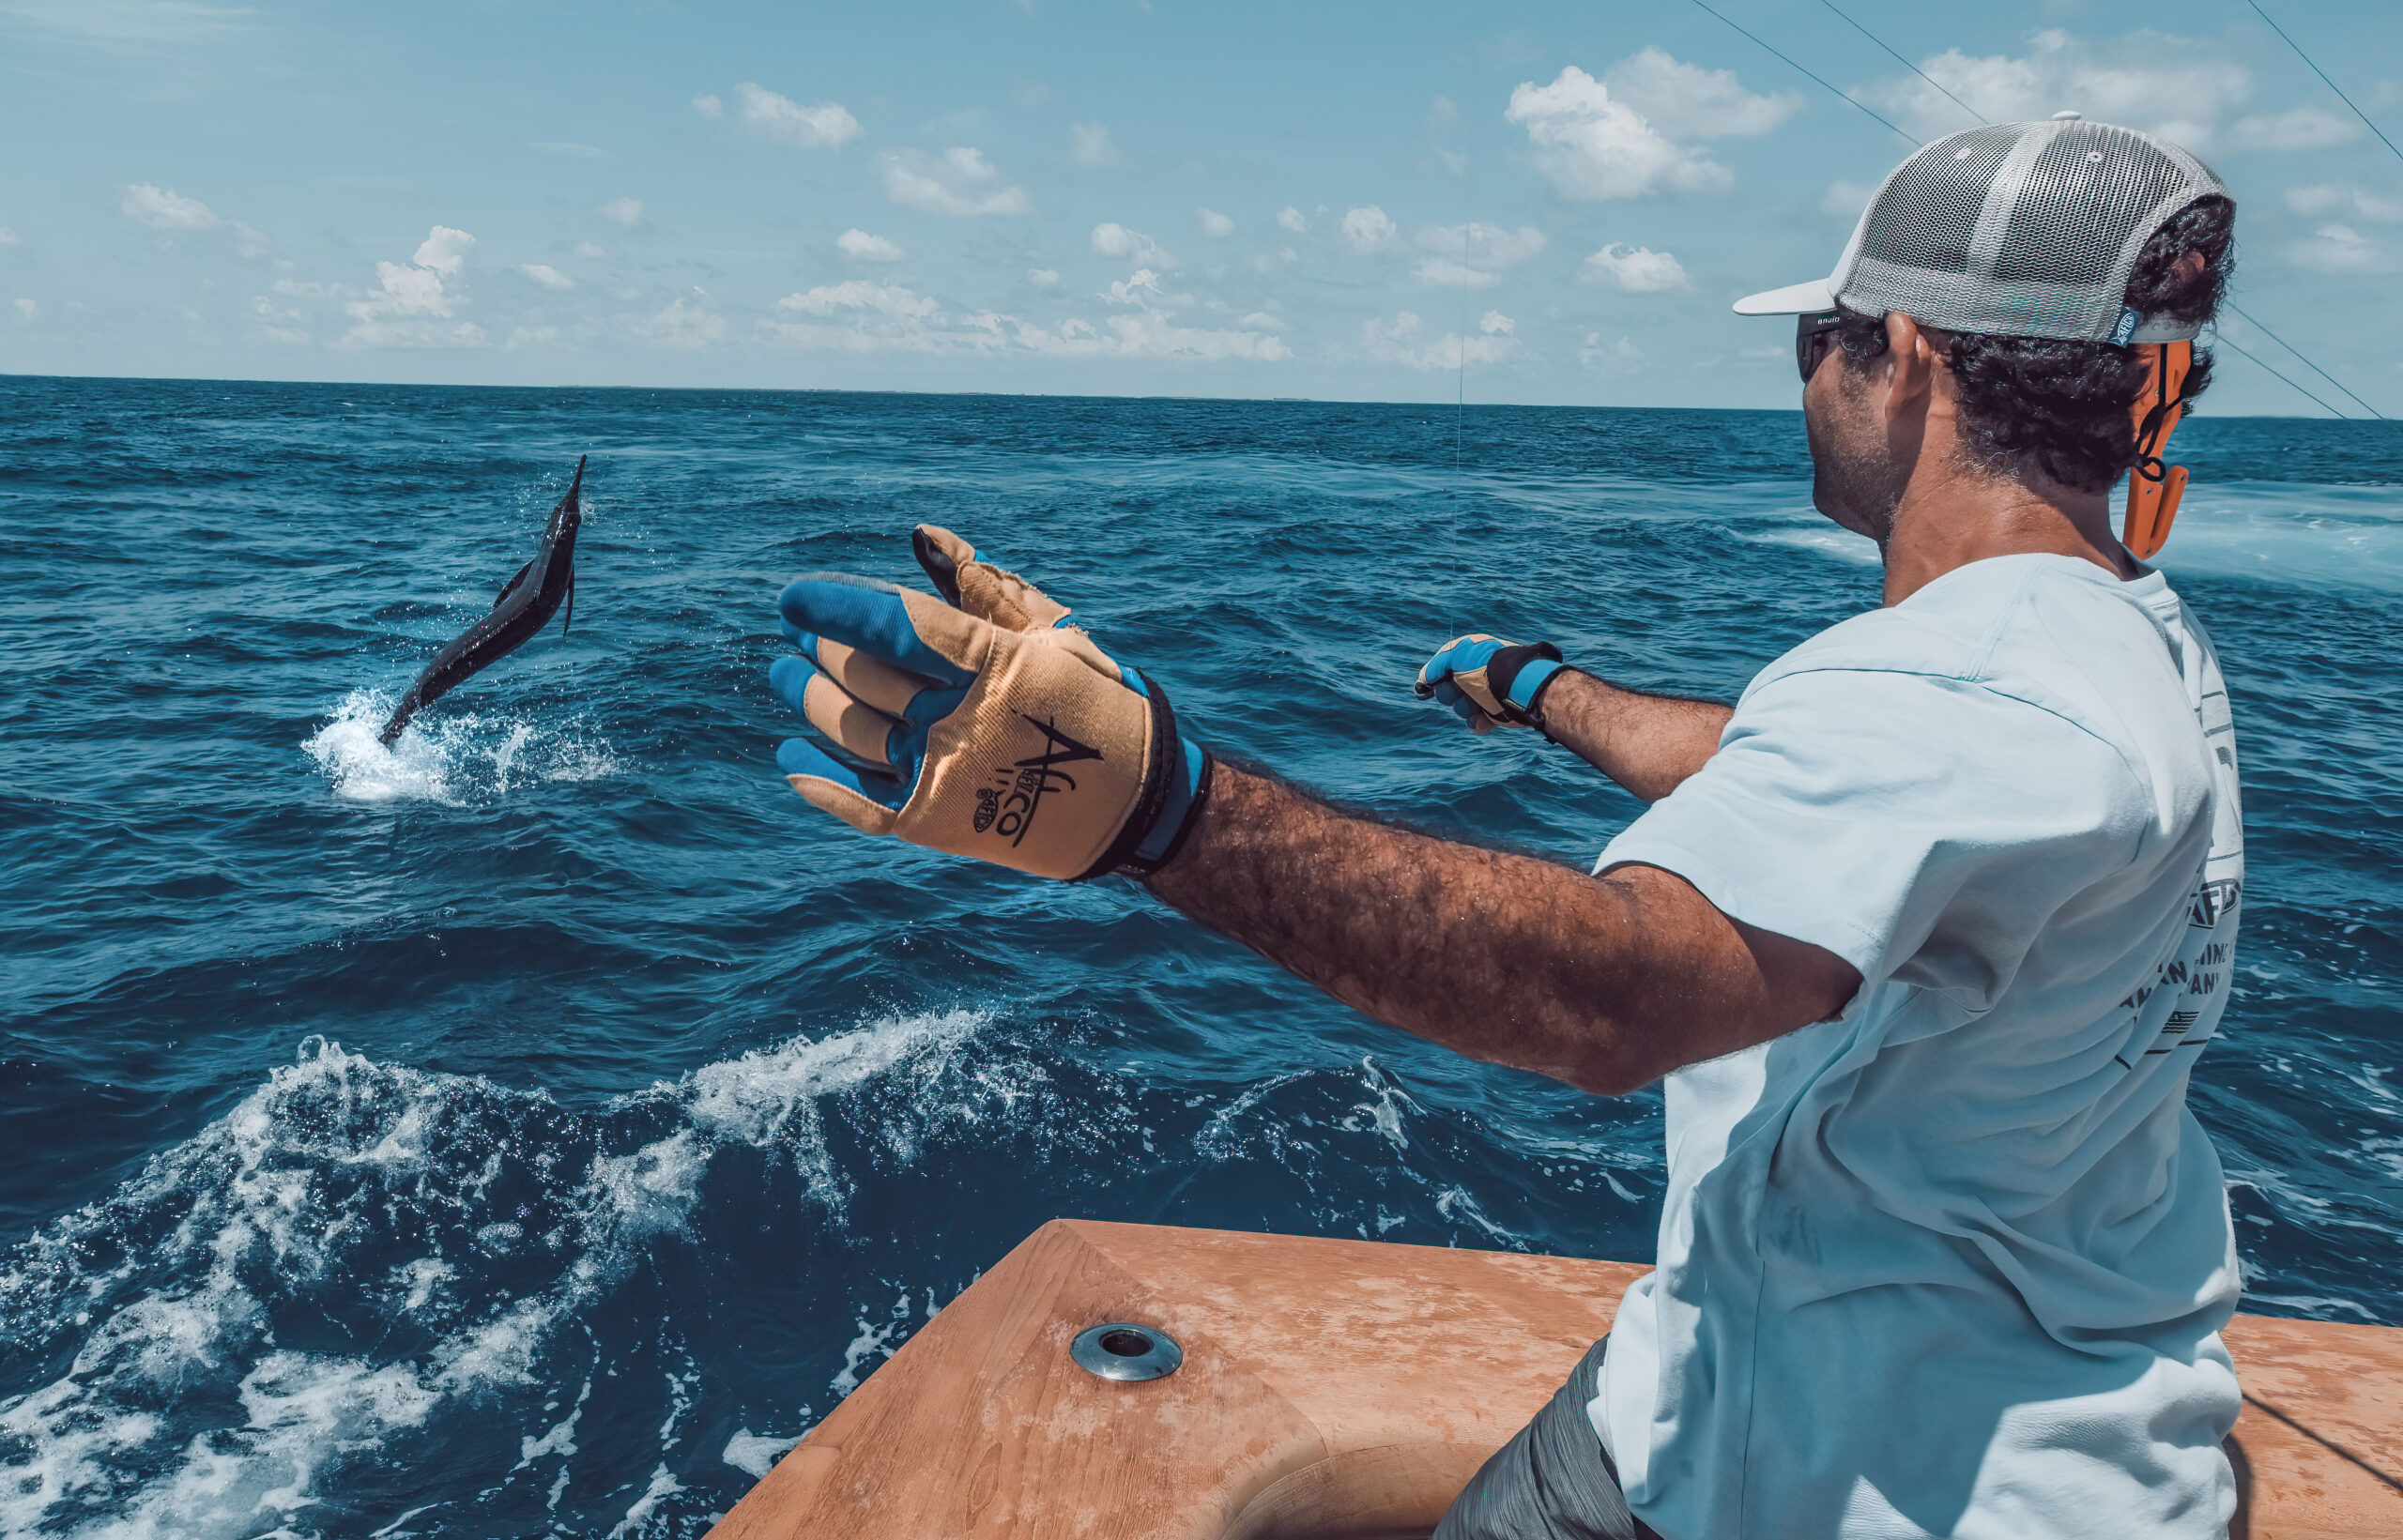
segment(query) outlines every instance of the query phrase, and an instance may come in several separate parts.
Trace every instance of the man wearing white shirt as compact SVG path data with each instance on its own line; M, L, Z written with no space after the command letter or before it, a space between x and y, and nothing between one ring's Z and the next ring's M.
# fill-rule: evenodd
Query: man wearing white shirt
M1047 734L1015 784L1060 838L1099 807L1051 875L1132 870L1162 899L1376 1017L1462 1051L1615 1095L1666 1078L1669 1182L1657 1263L1559 1395L1470 1484L1437 1540L1954 1536L1976 1540L2221 1536L2235 1504L2224 1441L2241 1398L2219 1336L2239 1285L2218 1161L2185 1103L2187 1075L2223 1012L2243 874L2236 761L2226 691L2209 641L2167 584L2113 534L2109 493L2132 465L2159 485L2158 429L2209 380L2206 356L2176 379L2225 282L2234 208L2218 178L2174 145L2070 115L1956 134L1920 150L1887 178L1830 278L1756 297L1738 310L1795 313L1818 509L1882 548L1885 606L1830 628L1762 670L1734 708L1619 690L1541 647L1464 636L1431 660L1420 683L1477 727L1536 726L1652 804L1585 872L1385 827L1190 745L1150 680L1108 660L1041 594L945 535L927 569L965 614L1000 616L1019 658L1081 648L1074 687L1010 682L1009 710ZM892 785L788 745L780 759L803 794L862 825L970 854L987 852L922 818L941 758L1000 709L899 752L919 705L892 690ZM778 685L830 737L880 690L846 649L875 646L951 688L940 709L999 697L983 653L946 642L948 663L866 623ZM879 596L813 579L787 590L787 625L806 647ZM1104 809L1105 763L1152 767ZM927 635L951 623L913 594L907 622ZM1110 713L1140 757L1079 725ZM1072 750L1084 783L1042 799Z

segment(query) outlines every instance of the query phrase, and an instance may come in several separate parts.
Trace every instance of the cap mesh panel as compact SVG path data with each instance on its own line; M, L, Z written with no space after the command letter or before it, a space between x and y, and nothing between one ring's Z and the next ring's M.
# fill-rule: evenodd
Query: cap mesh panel
M1957 273L1967 270L1979 217L1998 168L2019 136L2014 126L1971 130L1948 143L1948 153L1933 157L1923 150L1910 158L1891 180L1872 209L1861 248L1862 255L1902 267Z
M2168 217L2199 197L2227 194L2224 183L2191 156L2134 130L2080 120L1995 125L1949 136L1916 151L1892 175L1863 217L1852 261L1834 284L1844 305L1873 315L1901 311L1940 330L2101 341L2113 335L2133 267L2145 243ZM2140 327L2135 341L2165 341L2193 336L2198 328L2165 320Z

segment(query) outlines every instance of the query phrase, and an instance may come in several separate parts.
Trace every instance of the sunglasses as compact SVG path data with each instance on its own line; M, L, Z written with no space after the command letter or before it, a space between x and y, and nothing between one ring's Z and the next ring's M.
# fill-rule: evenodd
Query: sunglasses
M1887 340L1882 320L1838 311L1801 314L1798 318L1796 347L1797 360L1802 381L1807 384L1844 330L1851 329L1863 340L1863 345L1846 348L1858 358L1873 358L1886 349Z

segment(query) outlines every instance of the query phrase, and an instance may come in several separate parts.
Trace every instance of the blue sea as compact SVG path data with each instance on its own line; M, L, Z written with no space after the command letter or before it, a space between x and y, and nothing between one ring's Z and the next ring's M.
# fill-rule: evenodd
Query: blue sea
M1449 1056L1355 1016L1118 882L1056 887L860 835L802 804L774 774L774 594L792 572L834 567L911 582L910 525L944 523L1073 604L1109 648L1162 679L1201 735L1355 805L1584 863L1638 804L1532 734L1474 738L1408 687L1425 654L1461 630L1540 637L1623 682L1729 697L1770 657L1878 598L1874 552L1812 513L1799 419L1791 414L841 394L528 390L0 378L0 1534L121 1536L694 1535L959 1289L1044 1220L1061 1214L1647 1259L1663 1186L1658 1095L1607 1101ZM2191 1093L2226 1162L2253 1311L2403 1325L2403 433L2393 426L2201 417L2179 435L2196 482L2164 563L2214 632L2237 699L2252 861L2233 1006ZM391 754L374 734L417 668L491 602L585 453L591 455L575 617L431 709Z

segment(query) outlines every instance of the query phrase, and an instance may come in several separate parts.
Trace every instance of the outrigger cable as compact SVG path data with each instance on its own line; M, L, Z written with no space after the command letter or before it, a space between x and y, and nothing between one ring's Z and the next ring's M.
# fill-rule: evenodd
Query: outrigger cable
M1907 58L1895 51L1829 0L1821 0L1821 4L1878 48L1968 114L1982 125L1986 125L1989 120Z
M2321 407L2336 419L2349 420L2343 414L2288 376L2227 337L2225 333L2214 328L2213 345L2228 347Z
M2309 358L2269 328L2231 301L2227 301L2225 307L2260 331L2273 342L2288 352L2337 389L2351 399L2379 420L2390 420L2387 417L2319 366ZM2227 341L2224 334L2215 333L2216 340L2223 343ZM2240 348L2239 352L2250 359L2253 356ZM2334 413L2331 407L2332 414L2342 418L2342 413ZM2258 359L2255 358L2254 362L2259 363ZM2286 376L2278 375L2282 380ZM2315 396L2310 398L2319 401ZM2320 403L2324 407L2326 403ZM2231 347L2236 344L2228 343ZM2287 381L2291 385L2293 381ZM2311 394L2305 391L2306 396Z
M2388 148L2403 160L2403 147L2398 147L2310 57L2300 46L2261 7L2257 0L2247 0L2248 4L2261 18L2288 45Z
M1921 142L1866 105L1809 69L1722 13L1702 0L1691 0L1696 6L1781 60L1796 70L1840 98L1916 146L1922 145Z

